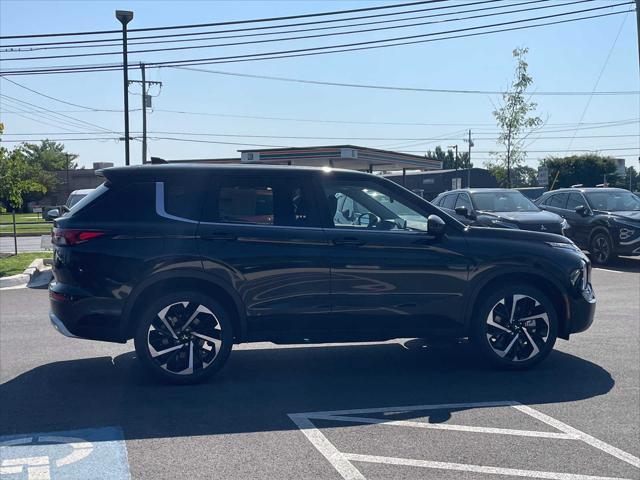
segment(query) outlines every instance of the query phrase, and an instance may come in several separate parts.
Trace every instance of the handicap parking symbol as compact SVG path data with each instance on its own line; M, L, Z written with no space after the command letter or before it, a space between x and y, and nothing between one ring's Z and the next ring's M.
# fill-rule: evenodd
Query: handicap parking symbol
M121 429L116 427L99 428L61 432L33 433L0 437L0 479L5 480L42 480L87 479L98 480L102 479L125 480L130 478L126 448Z

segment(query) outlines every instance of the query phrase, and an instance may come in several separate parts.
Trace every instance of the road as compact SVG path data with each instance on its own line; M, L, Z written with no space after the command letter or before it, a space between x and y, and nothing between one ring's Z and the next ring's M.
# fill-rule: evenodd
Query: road
M42 251L41 242L41 236L29 236L27 237L18 237L17 240L19 253L25 252ZM14 254L14 237L0 237L0 253L7 253Z
M26 461L51 463L30 468L48 468L53 479L62 471L79 473L64 478L154 479L343 478L513 479L527 477L586 480L585 475L640 479L640 465L633 466L640 454L640 260L628 260L615 267L594 270L593 281L599 301L593 328L558 344L548 360L527 373L493 370L478 362L467 344L435 348L417 340L358 345L282 346L264 343L237 346L221 373L204 385L182 387L161 385L149 379L136 361L131 344L120 345L65 338L48 326L46 290L19 289L0 292L0 442L6 464L1 480L27 479ZM88 440L71 446L2 447L3 442L54 442L70 436ZM527 407L489 404L478 406L478 402L515 401ZM53 456L72 455L58 467ZM50 457L35 456L37 448L45 449ZM550 472L572 473L579 476L550 476ZM290 414L321 411L326 413L297 416ZM402 421L395 424L380 424L381 419ZM430 405L459 404L433 409ZM345 415L366 418L351 421ZM33 433L47 434L34 440Z

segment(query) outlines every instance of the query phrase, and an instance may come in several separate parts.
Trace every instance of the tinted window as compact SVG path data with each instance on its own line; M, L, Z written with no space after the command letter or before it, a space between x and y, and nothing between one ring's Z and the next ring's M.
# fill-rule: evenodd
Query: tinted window
M455 206L456 208L460 206L463 206L467 208L468 211L472 210L472 207L471 202L467 194L459 194L456 201Z
M568 194L566 193L558 193L558 194L551 195L553 196L547 201L546 205L557 208L565 209L566 207L567 200Z
M568 197L567 206L566 204L566 209L570 210L574 210L578 206L585 206L586 208L586 203L584 199L581 194L577 193L571 193Z
M219 187L215 201L215 220L224 223L254 224L302 227L318 226L317 219L310 196L311 188L303 183L298 181L272 180L261 180L249 178L239 178L237 179L225 179ZM205 207L206 211L212 207Z
M75 215L85 217L89 220L112 221L152 221L158 218L155 209L155 182L136 182L122 185L116 184L112 185L101 194L95 201L91 200L102 187L100 187L79 202L67 215Z
M370 228L379 230L400 231L422 230L426 232L427 224L427 218L412 208L396 194L388 190L382 185L370 182L327 181L323 188L332 222L335 227L346 228Z
M71 216L79 211L94 201L108 191L108 187L103 183L87 195L73 195L69 197L68 204L69 207L73 206L72 213L71 211L66 214L67 217ZM71 197L80 197L76 198L71 204Z
M202 188L194 188L193 183L187 183L187 181L181 181L173 180L164 183L165 205L165 210L168 214L193 220L199 220L202 204Z
M446 196L445 196L441 204L442 207L450 209L454 209L454 207L456 196L455 194L451 194Z

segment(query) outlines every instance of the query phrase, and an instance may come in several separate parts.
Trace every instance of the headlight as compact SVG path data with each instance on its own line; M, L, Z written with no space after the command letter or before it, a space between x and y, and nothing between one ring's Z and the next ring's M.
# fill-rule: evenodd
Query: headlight
M561 228L562 230L566 230L570 228L570 226L566 219L563 218L561 224Z
M518 229L519 228L517 225L500 220L495 219L497 220L491 220L490 225L491 226L493 227L504 228Z
M588 274L588 268L586 262L583 261L581 267L575 270L571 273L570 278L572 285L582 291L586 290L589 281Z
M581 249L574 243L572 242L565 243L563 242L544 242L548 245L554 248L558 248L565 249L582 253Z

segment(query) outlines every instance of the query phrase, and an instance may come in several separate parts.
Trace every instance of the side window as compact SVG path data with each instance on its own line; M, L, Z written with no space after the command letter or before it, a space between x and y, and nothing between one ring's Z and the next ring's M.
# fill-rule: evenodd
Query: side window
M308 227L317 226L317 216L312 208L313 204L309 196L312 189L303 182L279 180L266 180L238 177L237 179L225 178L220 185L214 202L216 211L215 221L222 223L266 225L302 227Z
M167 213L174 216L192 220L199 221L202 206L203 196L203 188L195 188L194 182L190 182L187 180L177 181L179 180L164 181L164 206Z
M455 194L449 194L444 197L441 203L441 206L448 209L454 209L455 201L457 195Z
M458 195L455 205L455 208L462 206L466 207L468 211L472 211L472 206L469 197L466 193L462 193Z
M326 180L323 186L329 214L333 225L340 228L370 229L394 231L412 231L416 230L427 231L427 221L426 217L411 207L409 199L402 198L402 195L375 182L357 181L336 181Z
M566 207L567 200L568 194L566 193L557 193L559 194L555 194L548 200L547 204L548 206L563 209L567 208Z
M569 193L567 204L565 209L574 211L577 206L587 206L587 204L585 200L581 194L579 193Z

